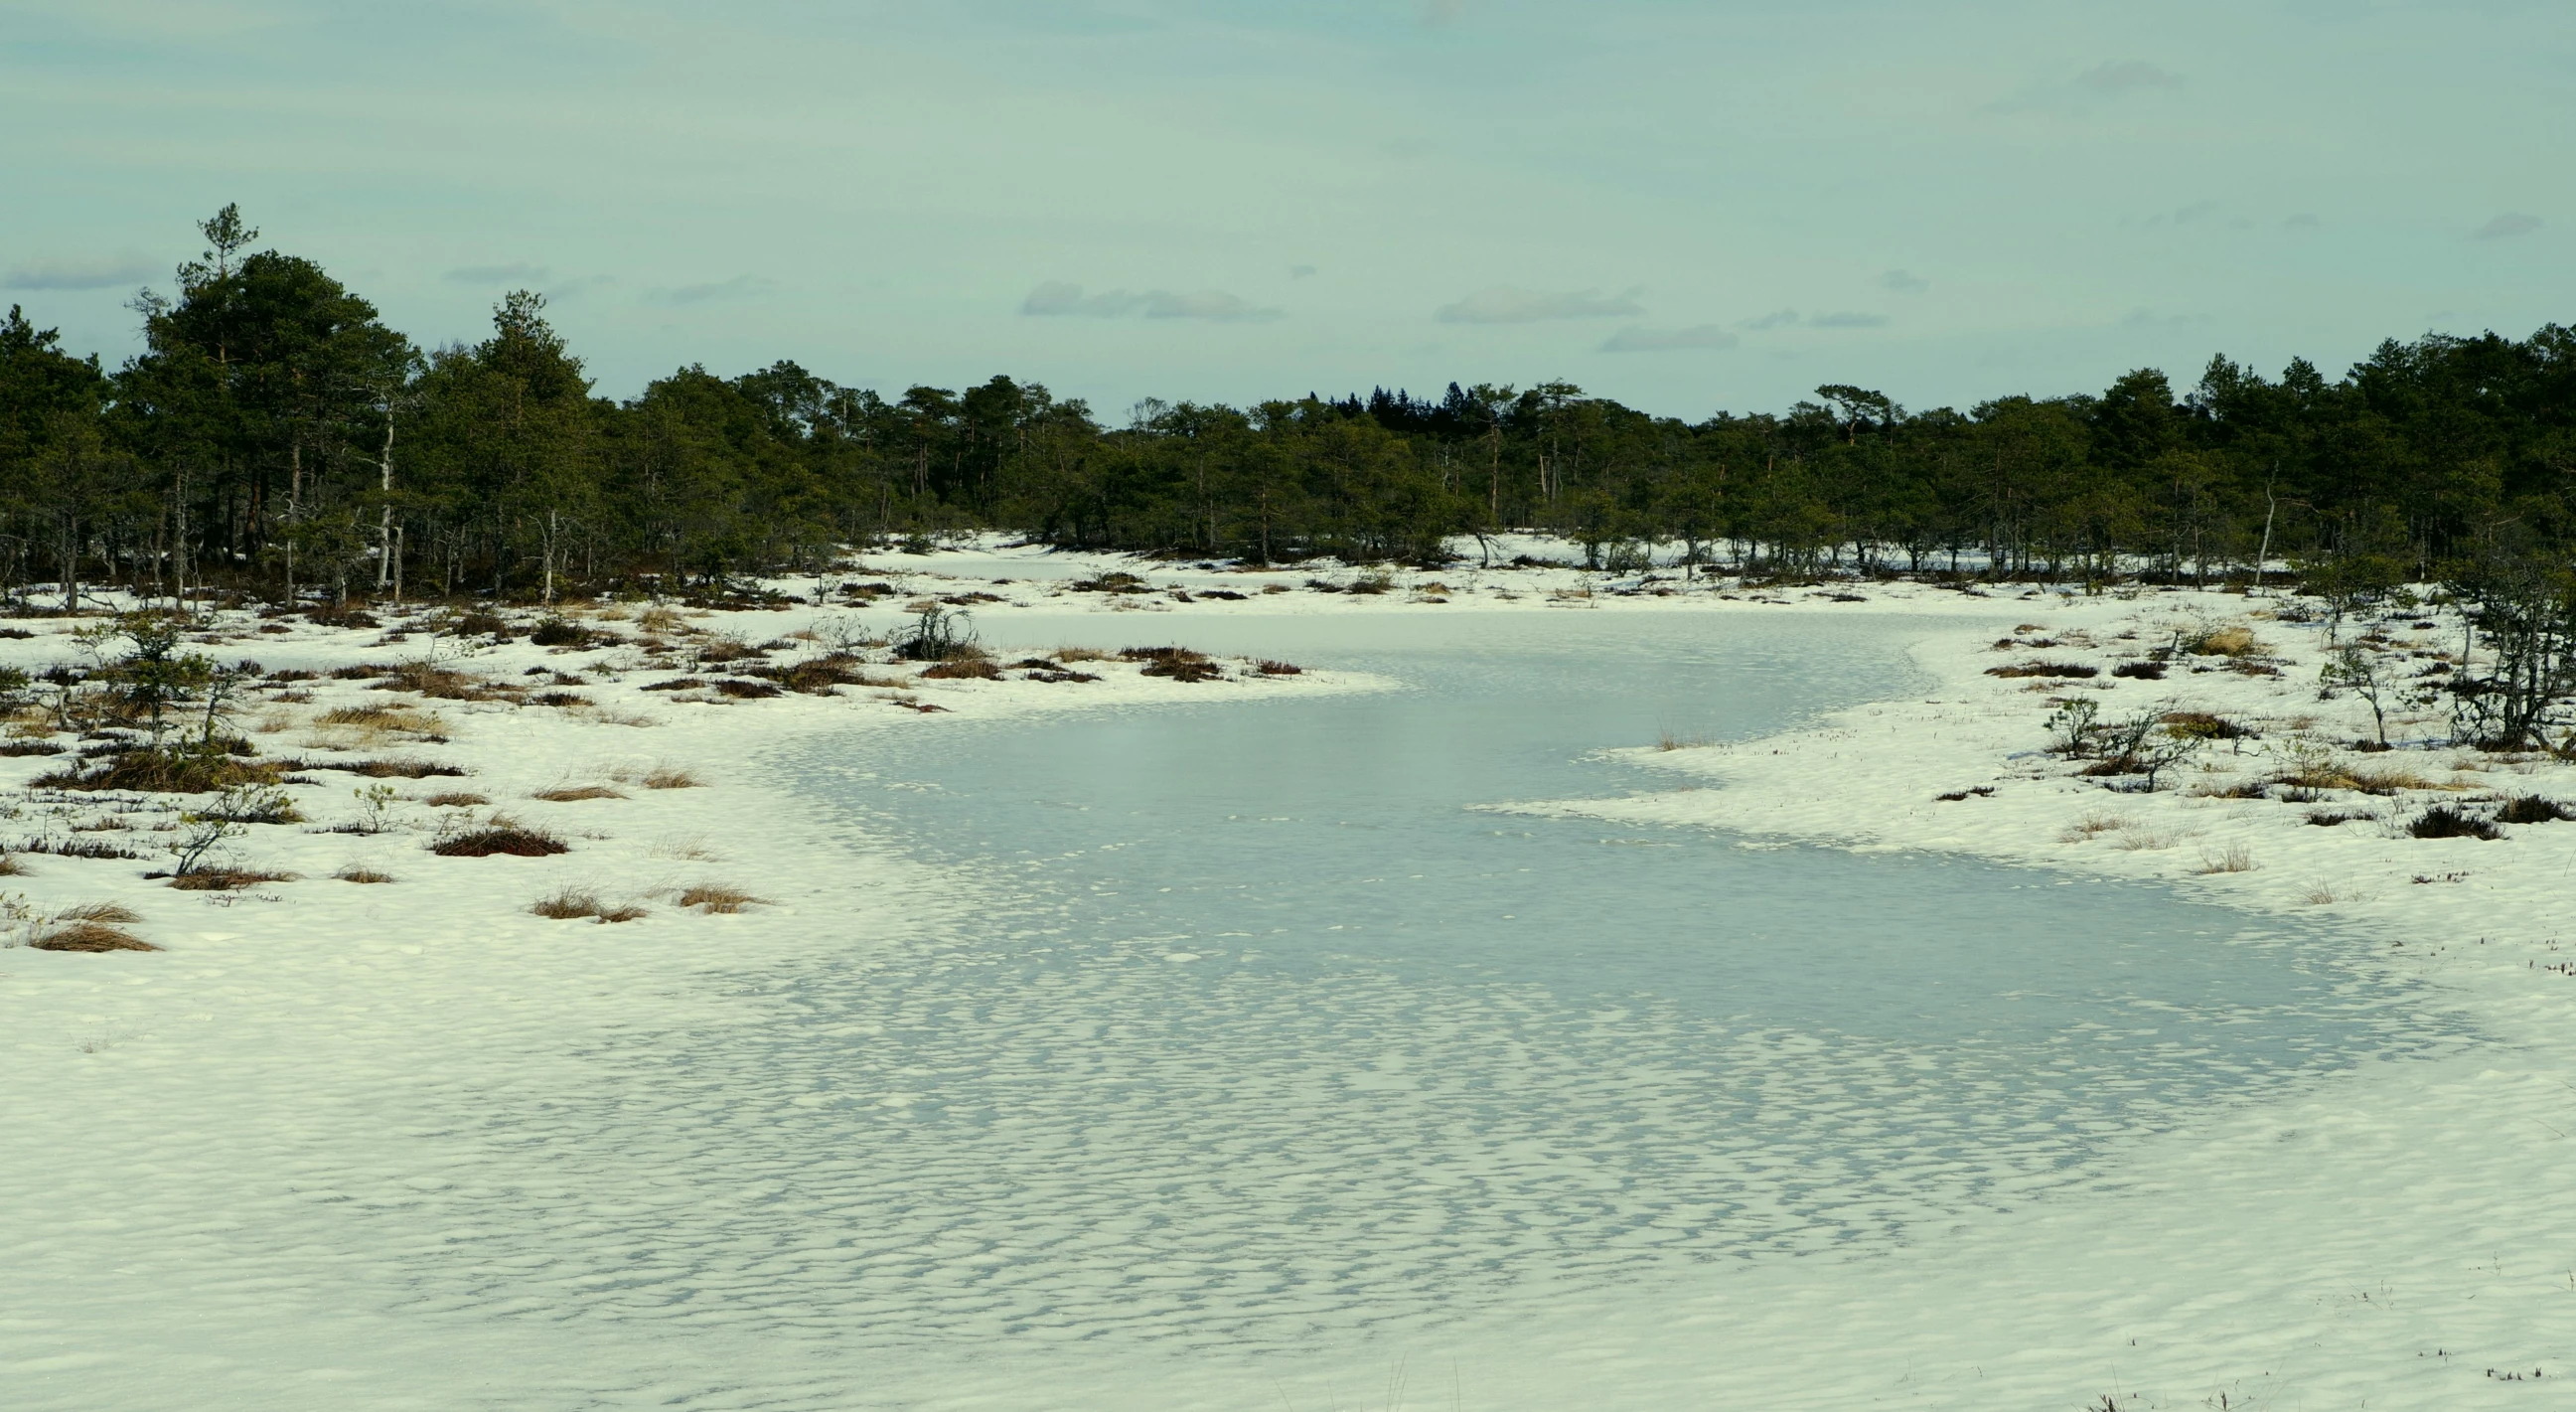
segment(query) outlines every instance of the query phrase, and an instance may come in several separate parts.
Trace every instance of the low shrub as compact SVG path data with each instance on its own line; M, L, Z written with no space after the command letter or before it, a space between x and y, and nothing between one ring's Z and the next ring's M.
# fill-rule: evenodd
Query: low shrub
M2538 824L2576 818L2576 809L2535 794L2513 798L2501 808L2496 817L2498 822L2512 824Z
M2099 675L2099 668L2083 664L2041 661L2030 661L1987 669L1986 674L2006 678L2092 678Z
M353 863L342 868L333 875L335 879L358 884L384 884L396 882L396 877L364 865Z
M999 680L1003 678L1002 668L986 657L956 657L936 663L920 673L921 677L931 679L958 679Z
M2249 847L2238 842L2215 852L2204 850L2202 866L2196 871L2202 874L2245 873L2256 869Z
M590 698L568 691L547 691L530 698L531 704L542 707L569 709L587 707L593 704Z
M502 815L496 815L483 823L443 832L431 845L431 851L443 857L484 857L497 855L527 857L541 857L569 852L569 846L561 838L542 828L521 824Z
M97 860L139 860L151 855L93 837L62 839L36 837L22 840L13 851L18 852Z
M559 618L550 618L540 623L529 635L529 640L533 645L549 647L580 647L589 645L594 639L594 634L575 623Z
M2501 832L2494 822L2461 812L2447 805L2435 805L2408 824L2408 834L2419 839L2468 838L2491 840L2501 837Z
M1268 659L1260 659L1254 664L1256 672L1262 675L1277 676L1302 674L1302 667L1283 661Z
M1076 683L1097 682L1102 679L1096 674L1070 670L1060 670L1051 668L1029 671L1023 680L1045 683Z
M735 678L717 679L710 684L715 691L724 696L739 699L768 699L783 695L782 688L772 683L755 679Z
M699 787L704 783L687 769L665 766L658 766L643 775L639 781L645 788L658 790Z
M2313 809L2304 816L2304 823L2312 826L2335 827L2348 822L2367 821L2377 817L2369 811L2342 809Z
M423 802L428 806L446 808L483 806L489 803L488 797L478 793L457 791L435 793L426 797Z
M640 689L645 691L662 692L670 692L703 688L708 682L693 676L685 676L643 685Z
M38 777L32 784L37 787L84 791L117 790L159 793L201 793L240 786L274 783L285 770L281 762L250 762L234 756L226 746L178 743L156 747L118 748L83 763Z
M586 786L559 786L535 792L530 796L534 799L551 802L576 802L603 799L624 799L628 797L620 791L607 786L590 785Z
M297 874L247 869L206 868L193 870L170 877L167 884L173 889L195 891L230 891L265 883L296 880Z
M1144 663L1140 675L1169 678L1186 683L1223 678L1223 670L1203 654L1187 648L1168 646L1164 647L1132 647L1123 650L1118 654L1122 659Z
M431 698L470 701L490 700L508 694L518 688L500 689L479 675L422 661L414 661L368 673L383 676L375 689L408 692Z
M2237 740L2255 738L2258 733L2249 728L2212 713L2201 711L2177 711L2164 714L2160 719L2172 734L2208 740Z
M37 740L12 740L0 744L0 757L54 756L63 753L64 747L49 741Z
M1135 574L1122 571L1104 572L1094 578L1074 580L1067 585L1072 591L1115 594L1141 593L1150 591L1150 584Z

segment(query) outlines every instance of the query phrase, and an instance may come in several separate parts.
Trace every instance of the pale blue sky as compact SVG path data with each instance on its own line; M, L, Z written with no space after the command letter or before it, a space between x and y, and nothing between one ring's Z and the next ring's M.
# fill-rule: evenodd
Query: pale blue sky
M2529 330L2576 314L2566 182L2576 121L2576 7L2558 3L1979 3L1363 0L970 0L906 5L785 0L366 4L317 0L0 2L0 295L113 363L137 347L124 299L197 249L190 221L233 199L276 247L318 258L422 342L477 338L504 287L537 286L609 394L692 360L727 374L791 357L826 377L888 390L1013 373L1117 415L1138 396L1239 401L1305 392L1562 378L1660 413L1779 409L1825 380L1877 386L1911 407L2099 388L2130 366L2161 365L2187 385L2214 350L2272 368L2301 353L2336 373L2387 334Z

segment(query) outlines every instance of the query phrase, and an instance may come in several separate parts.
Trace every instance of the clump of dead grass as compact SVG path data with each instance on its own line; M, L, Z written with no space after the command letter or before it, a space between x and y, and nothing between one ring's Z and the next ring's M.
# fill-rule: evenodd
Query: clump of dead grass
M97 902L73 906L55 914L56 921L81 921L109 924L133 923L142 920L140 914L120 904L112 902Z
M531 798L549 802L577 802L604 799L625 799L630 797L613 787L598 785L560 785L532 793Z
M709 883L700 883L681 890L678 899L679 906L693 908L707 914L733 914L742 912L749 905L765 904L766 900L734 887Z
M397 881L394 876L362 864L353 863L344 866L333 875L338 880L360 884L385 884Z
M422 802L431 807L447 808L460 807L477 807L489 804L489 798L479 793L462 791L439 792L428 796Z
M68 953L103 953L121 951L158 951L163 949L116 926L94 921L76 920L47 928L29 944L32 949Z
M2248 847L2241 843L2232 843L2216 850L2203 849L2202 854L2202 866L2195 871L2203 875L2253 872L2257 866Z
M250 868L207 868L194 870L171 877L167 884L173 889L191 891L233 891L260 884L297 880L297 874Z
M704 782L688 769L669 766L657 766L641 776L638 782L648 789L660 790L702 787Z
M648 915L647 909L635 904L610 904L603 901L594 890L566 887L533 903L528 910L537 916L558 920L593 919L603 924L633 921Z
M495 814L480 824L444 830L431 846L431 852L447 857L485 857L497 855L525 857L539 857L569 852L569 846L560 837L543 828L522 824L505 815Z

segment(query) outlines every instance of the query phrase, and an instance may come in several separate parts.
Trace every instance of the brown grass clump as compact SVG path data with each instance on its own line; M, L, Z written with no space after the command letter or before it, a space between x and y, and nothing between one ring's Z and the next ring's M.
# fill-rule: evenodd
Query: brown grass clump
M335 879L358 884L388 884L397 880L394 876L366 866L354 863L345 866L334 874Z
M788 690L805 694L828 695L839 685L876 685L883 684L865 670L860 659L844 653L836 653L792 664L784 668L757 668L753 672L778 683Z
M369 705L355 705L332 708L315 717L315 724L327 727L351 727L374 731L411 731L421 728L423 718L403 706Z
M1058 648L1051 654L1056 661L1067 664L1111 660L1117 655L1101 649L1067 646Z
M231 891L258 884L296 880L297 874L250 869L201 869L171 877L168 884L173 889L193 891Z
M475 792L439 792L426 797L423 802L432 807L469 807L486 805L490 802L486 796Z
M122 905L110 901L77 905L55 914L58 921L82 921L110 924L130 923L140 921L141 915Z
M2099 675L2099 669L2090 665L2041 661L2029 661L2021 663L1987 669L1986 674L2006 678L2091 678Z
M2240 658L2262 654L2266 647L2247 626L2230 625L2203 632L2186 644L2186 650L2194 655Z
M2419 839L2468 838L2491 841L2502 837L2501 831L2494 823L2443 805L2435 805L2408 825L2408 834Z
M645 610L636 617L636 625L644 632L657 634L670 633L684 633L691 630L679 612L666 606L656 605Z
M536 792L530 796L534 799L551 802L576 802L601 799L624 799L629 797L622 792L607 786L590 785L586 786L560 786Z
M445 833L432 844L432 851L440 856L459 857L485 857L497 855L525 857L539 857L569 852L569 846L559 837L544 829L520 824L504 815L495 815L481 825Z
M1288 662L1270 659L1260 659L1255 664L1255 669L1260 675L1276 676L1295 675L1302 674L1302 668Z
M284 771L281 762L253 762L221 751L180 747L125 749L84 766L76 766L44 775L30 782L37 787L87 791L128 790L141 792L198 793L220 790L239 784L271 784Z
M68 953L102 953L118 951L158 951L162 949L117 927L89 921L76 921L46 931L30 944L33 949Z
M780 687L769 682L755 679L728 678L716 680L711 684L714 690L725 696L740 699L762 699L778 697L783 694Z
M648 915L647 909L632 904L616 905L606 904L593 892L587 889L565 888L532 904L529 910L536 915L556 920L593 919L603 924L633 921Z
M1118 654L1122 659L1144 663L1140 675L1169 678L1184 682L1223 679L1223 670L1203 654L1187 648L1168 646L1151 648L1137 647L1125 648Z
M657 766L642 776L639 782L646 788L658 790L702 787L703 782L688 770L669 766Z
M466 701L488 700L505 694L481 676L420 661L395 664L385 671L385 679L376 684L379 690L411 692L425 697Z
M2571 811L2568 806L2542 796L2530 795L2512 799L2496 814L2499 822L2513 824L2536 824L2561 821L2576 817L2576 811Z
M973 657L959 657L937 662L920 673L921 677L929 679L944 679L1002 680L1004 670L989 658Z
M698 884L683 890L677 899L683 908L695 908L707 914L735 914L754 904L764 904L766 900L736 888L713 884Z

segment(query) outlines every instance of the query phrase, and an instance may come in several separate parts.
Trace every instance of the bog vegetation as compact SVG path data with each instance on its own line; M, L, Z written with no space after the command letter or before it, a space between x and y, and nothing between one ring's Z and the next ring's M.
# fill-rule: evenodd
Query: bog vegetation
M1908 410L1874 389L1828 384L1787 412L1657 418L1561 382L1273 400L1246 407L1144 400L1116 425L1038 385L1000 377L966 390L845 388L788 362L730 377L690 365L622 401L599 397L534 292L510 293L481 343L422 350L313 260L270 249L232 206L201 224L205 253L135 300L148 349L114 370L71 355L14 307L0 329L0 581L43 581L70 600L96 580L168 597L206 586L330 598L430 592L547 600L569 589L689 584L826 563L845 544L913 543L967 528L1002 528L1055 544L1277 562L1309 556L1422 561L1509 526L1561 532L1598 568L1639 567L1651 552L1758 573L1899 572L2210 582L2284 560L2339 600L2431 578L2477 579L2522 602L2560 599L2576 448L2576 330L2389 342L2337 379L2300 360L2273 378L2220 356L2179 395L2160 371L2139 369L2095 396L2000 395L1967 409ZM2544 611L2517 631L2545 631L2565 615Z

